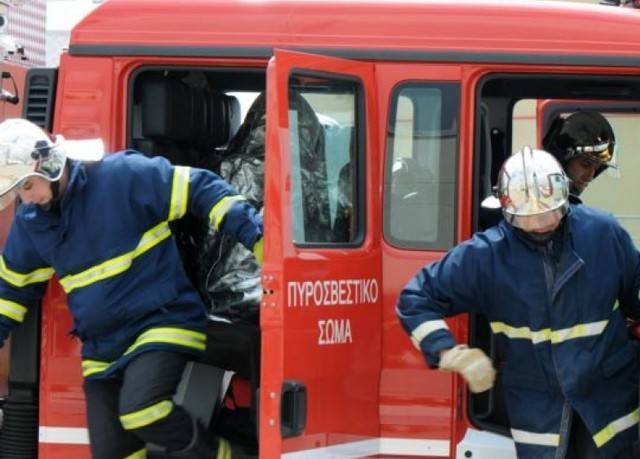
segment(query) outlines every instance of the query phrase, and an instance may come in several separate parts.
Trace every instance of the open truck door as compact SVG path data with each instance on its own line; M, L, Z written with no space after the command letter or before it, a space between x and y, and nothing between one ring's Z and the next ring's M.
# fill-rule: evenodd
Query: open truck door
M264 219L267 230L263 274L264 293L261 312L262 350L260 409L260 457L310 458L315 457L360 457L378 454L382 295L381 285L380 240L371 229L376 226L378 197L364 185L374 182L377 147L377 121L372 64L277 50L269 63L267 74L267 154Z

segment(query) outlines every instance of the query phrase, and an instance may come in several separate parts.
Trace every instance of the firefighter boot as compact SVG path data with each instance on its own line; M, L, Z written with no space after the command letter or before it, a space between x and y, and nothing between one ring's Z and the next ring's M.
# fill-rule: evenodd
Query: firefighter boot
M193 435L191 441L184 449L176 451L172 451L163 457L170 458L208 459L236 459L237 455L233 455L230 443L226 440L219 437L215 439L208 436L202 425L194 419L193 426Z

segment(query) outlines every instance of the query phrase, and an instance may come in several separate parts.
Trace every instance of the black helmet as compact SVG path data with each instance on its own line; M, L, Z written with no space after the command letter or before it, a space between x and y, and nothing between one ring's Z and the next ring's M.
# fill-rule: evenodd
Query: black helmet
M611 126L604 116L595 111L581 110L565 118L559 118L555 120L543 141L544 149L554 155L564 168L568 161L575 157L580 156L598 163L600 167L593 176L597 176L610 165L614 155L615 143L615 136Z

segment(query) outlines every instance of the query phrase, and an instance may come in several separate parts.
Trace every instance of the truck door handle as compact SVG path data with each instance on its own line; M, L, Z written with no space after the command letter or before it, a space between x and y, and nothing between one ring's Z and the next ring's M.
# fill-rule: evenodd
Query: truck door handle
M303 433L306 426L307 396L306 388L303 382L299 381L289 380L283 382L281 404L281 434L282 438L288 438L297 436Z

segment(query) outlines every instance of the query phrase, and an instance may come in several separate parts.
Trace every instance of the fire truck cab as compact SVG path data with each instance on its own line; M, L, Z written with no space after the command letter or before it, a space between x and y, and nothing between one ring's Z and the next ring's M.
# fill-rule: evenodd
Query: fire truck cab
M395 457L513 459L515 453L502 400L500 378L490 392L472 395L458 375L430 370L399 324L394 306L399 291L419 267L438 259L450 248L500 219L501 215L480 205L491 194L501 162L524 145L540 143L536 122L543 101L563 100L563 114L580 102L640 102L640 15L627 9L572 3L532 1L292 0L108 0L75 26L58 68L31 69L25 81L23 117L69 139L102 138L110 152L132 148L150 156L162 155L175 164L208 168L222 174L237 159L230 146L262 147L250 161L263 161L263 173L251 177L262 191L265 241L259 320L254 323L211 323L206 359L191 367L177 396L216 430L223 391L232 372L250 383L249 427L236 437L259 458ZM3 405L4 423L0 435L0 457L89 458L78 342L67 335L72 323L60 285L53 281L39 310L30 311L27 321L11 338L9 391ZM483 317L458 316L446 320L460 342L485 349L499 372L503 361ZM636 145L620 143L621 179L633 180ZM188 248L194 222L184 221L176 229L177 242ZM185 250L185 268L189 270L195 252Z

